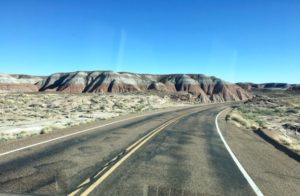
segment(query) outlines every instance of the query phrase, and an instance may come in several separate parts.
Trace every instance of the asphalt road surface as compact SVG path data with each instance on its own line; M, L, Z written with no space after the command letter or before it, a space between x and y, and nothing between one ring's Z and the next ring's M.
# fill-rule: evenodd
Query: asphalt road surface
M112 176L94 191L93 195L129 195L133 196L138 195L218 195L254 195L253 191L235 164L225 148L216 130L215 123L215 117L221 108L212 108L214 109L205 110L185 117L181 119L174 125L168 127L160 134L145 146L129 160L122 165Z
M218 113L227 106L223 104L213 105L182 109L126 120L93 130L85 132L8 154L0 157L0 192L5 193L47 195L66 195L74 192L78 195L83 194L90 189L90 195L126 195L130 196L141 195L255 195L253 189L233 160L221 139L215 124L215 119ZM112 166L116 166L119 160L114 158L121 153L123 157L122 152L141 138L145 137L158 127L177 117L182 117L164 128L140 147L110 174L106 176L105 181L91 189L92 185L105 173L98 176L98 172L114 159ZM272 184L262 183L257 184L258 188L263 186L264 194L271 195ZM247 164L246 171L256 171L253 165ZM254 181L260 178L259 174L255 174ZM284 192L289 196L289 189ZM243 150L237 149L239 155ZM260 162L260 160L253 157L255 161ZM239 156L244 160L247 160L243 156ZM89 183L82 183L89 179ZM281 152L271 151L276 154ZM28 145L25 139L24 144Z

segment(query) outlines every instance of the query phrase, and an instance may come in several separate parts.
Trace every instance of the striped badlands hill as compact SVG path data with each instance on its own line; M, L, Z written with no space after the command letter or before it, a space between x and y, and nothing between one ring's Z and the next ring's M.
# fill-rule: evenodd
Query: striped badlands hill
M24 75L3 74L2 74L0 74L0 92L37 92L39 89L38 82L42 81L43 79L43 77L34 76Z
M43 80L39 83L40 91L59 91L76 93L87 92L128 92L137 91L141 92L149 90L154 90L171 93L183 91L190 93L200 98L204 102L214 101L212 102L235 101L249 99L252 95L238 86L224 81L220 79L199 74L182 74L160 75L138 74L119 72L121 73L106 71L95 71L93 72L84 72L58 73L54 74Z
M0 91L19 91L28 92L49 91L77 93L95 92L93 93L114 92L118 93L127 92L143 92L151 90L169 93L183 92L187 92L198 98L203 102L217 102L232 101L245 100L251 97L251 94L237 85L229 83L215 77L210 77L200 74L179 74L161 75L139 74L121 72L101 71L81 72L58 73L45 77L41 77L17 75L0 74Z

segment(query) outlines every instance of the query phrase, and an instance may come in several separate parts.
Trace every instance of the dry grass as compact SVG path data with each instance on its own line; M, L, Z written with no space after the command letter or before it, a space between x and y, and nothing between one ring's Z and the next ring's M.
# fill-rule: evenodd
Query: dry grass
M299 155L300 153L300 145L299 141L297 141L289 137L288 137L281 135L278 134L278 135L274 137L275 140L282 144L286 146L290 149L298 153Z
M250 119L245 117L246 116L243 116L241 112L237 110L233 110L230 114L228 114L226 118L228 119L226 120L230 120L234 122L234 124L238 126L239 127L253 128L257 128L258 126L256 122Z
M36 135L36 133L33 133L25 131L21 131L17 133L0 133L0 142L3 142L16 139L20 139L31 136Z
M64 128L64 126L52 125L42 128L39 134L45 134L51 132L55 130L58 130Z

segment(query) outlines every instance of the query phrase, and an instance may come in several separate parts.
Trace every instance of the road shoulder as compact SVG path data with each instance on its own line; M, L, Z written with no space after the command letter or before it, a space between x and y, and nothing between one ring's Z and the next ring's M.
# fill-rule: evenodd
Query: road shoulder
M274 146L268 143L251 130L240 128L238 128L230 123L225 121L226 112L223 112L219 119L219 125L223 135L233 152L260 189L266 195L300 195L300 167L299 163L274 147Z

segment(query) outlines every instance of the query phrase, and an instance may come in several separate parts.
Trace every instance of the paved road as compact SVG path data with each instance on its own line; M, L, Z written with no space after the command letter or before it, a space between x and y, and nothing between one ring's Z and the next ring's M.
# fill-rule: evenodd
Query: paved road
M253 191L233 161L222 142L216 130L215 123L215 117L221 108L217 107L199 112L185 117L181 119L174 125L168 127L148 144L144 145L140 151L134 155L127 161L92 193L92 195L126 195L130 196L147 195L243 195L254 195Z
M161 113L125 121L91 131L76 135L52 142L6 155L0 157L0 192L5 193L13 193L55 194L65 194L71 191L85 179L91 175L109 160L139 138L168 120L188 112L199 111L214 107L220 107L220 105L215 105L211 106L204 106L195 108L183 109L173 112ZM21 142L26 143L26 141Z
M171 119L186 114L187 115L165 128L135 152L96 188L92 190L91 195L194 195L256 195L238 168L222 142L215 126L215 117L226 106L222 104L182 109L176 111L161 113L124 121L83 133L0 157L0 193L12 193L54 195L63 195L73 192L83 181L92 176L110 160L140 138ZM232 150L253 179L265 195L297 195L299 189L297 185L299 181L298 174L291 174L291 170L285 171L276 158L281 157L287 166L295 171L299 171L299 164L279 152L258 138L245 139L250 135L244 132L239 132L221 122L220 123L222 131ZM280 173L282 181L262 172L267 168L269 174ZM289 181L284 184L284 178L295 177ZM88 186L83 186L82 191L87 191ZM268 161L263 156L266 152ZM264 164L272 164L271 168ZM259 147L254 146L259 143Z

